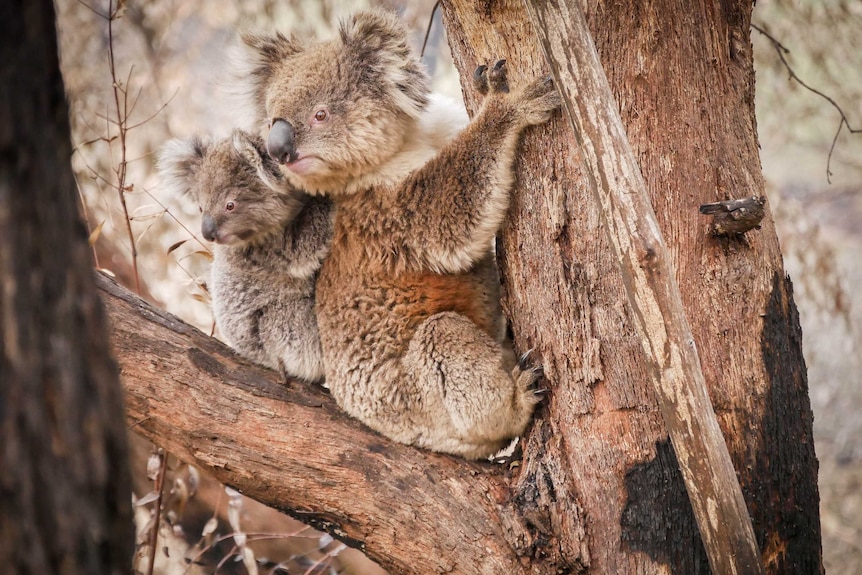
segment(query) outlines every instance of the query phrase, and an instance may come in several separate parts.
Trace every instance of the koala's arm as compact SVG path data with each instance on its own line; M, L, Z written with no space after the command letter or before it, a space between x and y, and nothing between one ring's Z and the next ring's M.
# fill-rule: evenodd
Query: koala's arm
M332 232L332 206L329 200L320 197L310 199L297 217L290 229L286 231L286 250L290 260L287 271L291 276L299 278L307 278L313 276L319 269L329 250Z
M535 81L516 93L508 94L503 63L498 63L491 71L482 66L477 72L476 82L490 90L480 111L471 123L434 158L404 181L398 194L398 211L405 215L406 245L433 270L446 273L455 273L466 270L487 253L509 207L519 135L528 126L546 122L560 105L560 97L552 82L546 78Z

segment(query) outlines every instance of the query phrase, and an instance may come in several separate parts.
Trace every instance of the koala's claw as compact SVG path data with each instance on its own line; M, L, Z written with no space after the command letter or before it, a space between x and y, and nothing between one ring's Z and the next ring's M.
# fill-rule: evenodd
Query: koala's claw
M519 367L523 370L527 370L529 367L529 359L533 354L536 348L531 348L522 354L518 359L518 363Z
M476 90L484 96L490 93L508 93L509 89L507 77L506 60L501 58L490 68L485 64L478 66L473 75L473 83Z
M508 93L509 89L507 77L506 60L502 59L496 62L488 74L488 78L490 86L492 92Z
M522 103L526 121L528 125L541 124L548 121L555 110L559 109L562 104L562 98L551 75L545 76L535 80L530 84L523 88L519 95L519 99Z
M487 74L487 66L483 64L476 68L473 75L473 81L474 87L478 92L484 96L488 93L489 88Z

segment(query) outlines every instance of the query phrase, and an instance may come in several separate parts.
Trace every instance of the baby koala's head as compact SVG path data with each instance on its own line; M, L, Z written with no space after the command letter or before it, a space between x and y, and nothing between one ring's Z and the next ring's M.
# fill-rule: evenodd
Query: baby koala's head
M252 244L282 230L287 223L294 219L305 203L306 195L286 183L276 162L270 158L261 138L236 129L231 136L215 142L207 142L198 137L170 141L161 148L157 162L165 184L176 193L189 193L198 202L202 215L201 233L206 240L225 245L238 246Z

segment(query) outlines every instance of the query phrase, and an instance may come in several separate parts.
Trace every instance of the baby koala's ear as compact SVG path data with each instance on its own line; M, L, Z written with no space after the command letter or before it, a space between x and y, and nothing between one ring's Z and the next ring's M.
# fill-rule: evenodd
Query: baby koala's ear
M232 134L231 141L235 152L239 155L243 162L252 167L261 181L274 192L284 191L286 184L277 164L269 155L265 148L265 144L262 138L253 135L240 129L235 129Z
M156 164L159 172L163 178L163 185L172 193L176 195L183 195L190 192L196 175L200 169L209 144L199 137L195 136L187 139L174 139L167 142L159 149Z

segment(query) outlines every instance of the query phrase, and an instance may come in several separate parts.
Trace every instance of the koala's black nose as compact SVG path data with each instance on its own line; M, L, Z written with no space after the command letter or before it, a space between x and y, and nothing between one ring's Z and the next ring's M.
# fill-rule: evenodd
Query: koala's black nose
M267 150L270 156L279 163L288 163L296 159L295 140L295 132L294 128L290 123L283 119L276 119L273 123L267 139Z
M202 227L201 225L202 234L207 241L215 241L218 235L217 225L213 217L205 213L202 218Z

